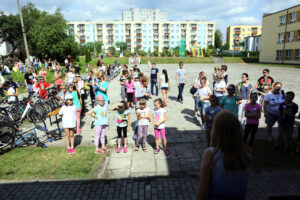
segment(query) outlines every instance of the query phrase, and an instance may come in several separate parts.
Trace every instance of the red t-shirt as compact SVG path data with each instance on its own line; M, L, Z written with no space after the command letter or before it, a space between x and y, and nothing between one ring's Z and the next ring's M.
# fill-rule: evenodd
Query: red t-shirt
M39 88L40 90L40 98L41 96L44 100L47 96L47 92L46 89L51 86L50 85L50 84L46 82L42 83L43 82L38 82L36 86L36 88Z
M56 80L55 81L56 85L62 85L63 84L63 80L62 79L58 79Z

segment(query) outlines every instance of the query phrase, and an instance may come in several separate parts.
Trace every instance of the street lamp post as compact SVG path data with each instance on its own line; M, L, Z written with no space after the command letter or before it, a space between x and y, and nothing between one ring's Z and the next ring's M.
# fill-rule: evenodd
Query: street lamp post
M22 31L24 40L25 49L28 62L30 68L32 67L30 59L29 51L28 49L27 40L25 32L24 24L23 21L21 8L19 0L17 0L18 7L20 18Z

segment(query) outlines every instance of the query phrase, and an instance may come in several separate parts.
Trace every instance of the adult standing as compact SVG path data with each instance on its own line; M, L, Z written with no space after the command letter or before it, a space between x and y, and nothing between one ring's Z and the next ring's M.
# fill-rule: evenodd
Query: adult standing
M94 88L92 82L93 84L93 79L95 79L94 77L94 73L93 71L89 71L89 77L88 84L90 92L89 92L90 94L90 96L92 107L96 106L95 105L95 97Z
M277 121L278 124L279 120L279 112L280 104L282 104L285 100L284 96L281 91L282 85L282 83L280 82L276 82L274 85L274 90L266 95L264 98L264 110L265 122L267 125L267 130L266 128L267 134L267 139L270 141L272 141L272 128Z
M179 69L177 69L176 74L176 79L177 85L179 92L177 99L177 101L181 102L182 103L183 103L183 99L182 95L184 88L187 78L186 72L184 68L183 67L183 63L181 60L179 63Z
M225 94L226 90L226 84L224 80L223 74L222 73L218 73L216 77L217 78L217 82L215 83L213 91L214 91L214 95L218 98L219 104L222 98Z
M241 79L242 77L242 82L239 83L236 88L237 88L238 98L240 99L240 103L238 106L238 118L242 125L245 125L246 120L245 115L245 105L246 105L250 98L250 94L253 86L248 82L249 78L247 73L243 73Z
M27 91L28 89L30 93L31 92L33 91L32 85L33 85L34 74L33 76L31 68L28 68L26 74L24 76L24 80Z
M214 199L237 199L242 200L246 199L248 178L250 173L251 157L249 150L243 141L242 136L242 129L237 117L231 111L222 111L216 115L213 125L213 132L212 147L207 148L204 153L202 158L200 174L200 182L198 187L197 196L197 200Z
M259 78L255 86L255 88L257 88L259 94L258 101L261 105L263 103L265 95L273 90L274 86L274 82L273 78L269 76L269 69L264 69L263 72L263 76Z
M156 96L158 96L158 80L157 80L159 76L159 71L156 66L156 63L152 63L152 67L150 71L150 78L151 92L152 96L154 93L153 89L154 85L156 89Z

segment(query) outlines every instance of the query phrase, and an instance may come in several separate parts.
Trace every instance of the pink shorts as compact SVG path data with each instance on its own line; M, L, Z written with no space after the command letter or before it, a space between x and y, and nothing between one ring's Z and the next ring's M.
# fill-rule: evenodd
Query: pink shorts
M160 134L162 139L163 139L167 138L165 136L165 128L161 129L158 129L154 128L155 137L156 139L159 138L159 134Z

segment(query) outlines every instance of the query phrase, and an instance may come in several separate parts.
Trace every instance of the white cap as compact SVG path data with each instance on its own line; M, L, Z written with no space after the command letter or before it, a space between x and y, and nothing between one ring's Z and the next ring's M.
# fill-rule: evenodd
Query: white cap
M65 100L72 99L73 99L73 96L69 94L68 93L65 97Z

